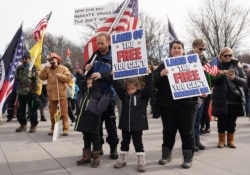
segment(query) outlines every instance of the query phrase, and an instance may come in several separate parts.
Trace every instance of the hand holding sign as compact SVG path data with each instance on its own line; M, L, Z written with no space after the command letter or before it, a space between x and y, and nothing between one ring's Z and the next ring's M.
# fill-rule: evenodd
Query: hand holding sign
M190 97L199 96L203 96L203 94L211 94L210 89L208 84L201 64L199 58L197 54L192 54L190 55L185 55L177 57L166 58L164 61L166 69L163 69L160 73L161 76L166 76L167 74L169 80L173 98L176 99L186 98Z

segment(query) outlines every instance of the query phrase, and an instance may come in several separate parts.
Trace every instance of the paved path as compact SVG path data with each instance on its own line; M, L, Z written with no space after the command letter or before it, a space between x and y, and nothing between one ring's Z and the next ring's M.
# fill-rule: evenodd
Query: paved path
M52 142L52 137L47 135L50 125L49 121L45 122L40 122L37 128L37 132L32 134L27 132L17 133L13 131L19 126L15 119L11 122L7 123L5 117L3 117L4 121L0 128L0 174L3 175L91 175L132 175L139 174L136 169L136 158L133 146L131 143L127 167L120 169L114 169L113 166L116 161L109 159L109 148L107 144L104 144L104 154L101 158L101 162L99 168L91 168L89 164L84 166L76 166L76 162L80 157L83 145L81 133L73 131L73 126L71 126L70 136L62 136L54 142ZM158 161L161 156L161 151L162 136L161 132L162 128L160 119L152 119L149 113L149 120L150 130L144 132L143 136L147 165L146 164L147 171L142 174L149 175L250 175L250 126L248 118L244 117L239 117L237 123L236 143L238 147L235 149L226 148L220 149L216 148L217 138L216 125L216 121L211 121L211 135L201 136L201 141L206 146L206 150L195 153L192 169L181 169L182 159L180 138L177 134L176 143L173 152L173 158L171 162L164 166L158 165Z

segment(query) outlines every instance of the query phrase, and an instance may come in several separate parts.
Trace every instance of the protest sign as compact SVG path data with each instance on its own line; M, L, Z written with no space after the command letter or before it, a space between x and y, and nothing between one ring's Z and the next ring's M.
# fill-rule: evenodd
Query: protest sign
M114 73L113 78L116 79L121 79L140 76L147 75L147 69L148 65L146 49L145 35L145 31L143 29L139 29L137 30L127 31L125 32L112 34L111 37L112 62L112 64Z
M211 92L205 75L199 58L197 54L192 54L188 55L185 55L177 57L172 57L164 59L164 63L166 68L168 71L168 77L172 93L173 99L179 99L197 96L199 96L203 94L210 94Z
M101 23L105 21L113 12L114 8L114 6L110 4L107 5L102 6L98 6L92 7L77 9L75 9L74 14L74 23L75 25L80 24L82 25L91 23L95 22L96 23Z

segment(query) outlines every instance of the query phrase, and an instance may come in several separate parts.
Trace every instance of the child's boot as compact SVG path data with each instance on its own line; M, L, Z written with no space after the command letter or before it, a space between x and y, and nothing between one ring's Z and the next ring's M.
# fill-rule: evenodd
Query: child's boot
M138 172L145 172L146 170L145 163L146 165L145 158L145 152L138 152L136 153L137 157L138 167L137 168Z
M91 166L93 168L97 168L99 166L100 162L100 151L93 151L93 160Z
M125 166L126 166L127 159L128 151L121 151L119 155L119 158L117 162L114 166L114 168L121 168Z
M84 164L92 162L91 161L91 150L89 149L83 149L83 155L81 159L77 161L77 165L79 166Z

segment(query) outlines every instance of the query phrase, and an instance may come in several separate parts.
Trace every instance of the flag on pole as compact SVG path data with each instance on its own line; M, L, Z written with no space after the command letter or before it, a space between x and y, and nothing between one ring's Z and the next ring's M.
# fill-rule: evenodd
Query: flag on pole
M173 42L173 41L178 39L178 38L175 32L169 19L168 20L168 25L169 39L169 43Z
M42 60L41 62L42 48L43 44L44 32L41 37L41 39L39 39L37 43L30 49L31 60L39 71L42 69Z
M129 0L129 2L127 6L123 12L123 14L119 14L122 12L121 10L123 7L126 1L126 0L121 4L119 6L113 13L109 18L107 18L103 25L98 29L94 37L89 40L85 46L84 51L84 63L85 63L89 60L93 53L97 50L96 41L96 37L99 33L104 32L110 32L108 31L117 32L122 32L136 29L138 20L138 0ZM118 22L117 20L116 22L116 18L119 16L117 15L121 15L121 17Z
M218 72L218 65L219 61L218 57L216 57L214 58L203 66L203 70L209 74L213 76L216 76Z
M47 15L45 16L47 17L45 17L38 23L33 32L33 38L37 41L41 39L42 35L48 24L48 22L51 16L52 12L51 12Z
M66 54L67 58L68 56L69 58L71 53L69 48L68 47Z
M70 59L70 55L71 53L69 48L68 47L66 54L66 63L72 64Z
M11 42L8 47L3 56L1 60L3 67L4 71L0 72L5 75L2 77L5 77L0 91L0 111L2 111L2 108L5 101L11 92L12 91L15 78L16 69L18 65L21 60L23 54L24 46L24 40L22 28L22 24L19 29L17 31Z
M39 22L36 26L33 32L33 38L38 42L30 49L31 61L31 65L29 69L30 69L31 71L34 64L39 72L42 68L42 49L44 36L46 27L47 27L49 19L50 19L52 12L50 12L47 16L40 21ZM42 91L42 82L43 81L39 80L38 85L37 95L40 95Z

